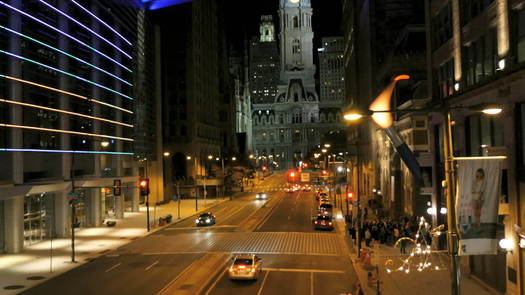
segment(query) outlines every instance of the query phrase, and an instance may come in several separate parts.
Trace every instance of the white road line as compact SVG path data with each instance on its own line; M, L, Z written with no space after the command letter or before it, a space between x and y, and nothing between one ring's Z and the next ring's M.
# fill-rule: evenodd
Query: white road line
M313 295L314 295L314 283L313 274L315 273L311 272L310 273L310 282L311 280L310 289L310 294Z
M262 291L268 276L270 272L271 271L267 271L265 275L261 284L261 286L258 292L257 291L257 295L261 295L262 293Z
M107 273L111 271L121 265L123 263L119 263L115 265L105 271Z
M325 273L342 274L346 272L342 270L331 270L311 269L299 269L281 268L264 268L261 270L265 271L269 271L288 272L309 272L313 274L314 273Z
M223 271L217 278L210 287L204 295L208 295L215 287L222 277L223 277L227 270L227 269L226 267Z
M154 266L159 263L159 261L155 261L154 263L149 266L145 268L146 271L150 269Z

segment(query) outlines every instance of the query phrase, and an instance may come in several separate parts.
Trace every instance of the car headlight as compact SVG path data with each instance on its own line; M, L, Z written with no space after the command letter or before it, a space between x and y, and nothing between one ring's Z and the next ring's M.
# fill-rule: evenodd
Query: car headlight
M197 219L196 218L195 223L199 223L199 219Z
M262 198L266 198L267 196L268 195L264 194L263 193Z
M211 221L208 217L205 221L206 223L210 223Z

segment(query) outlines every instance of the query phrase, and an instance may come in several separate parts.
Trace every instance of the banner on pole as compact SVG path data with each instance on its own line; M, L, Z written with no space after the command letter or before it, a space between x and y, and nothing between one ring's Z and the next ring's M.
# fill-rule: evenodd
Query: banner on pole
M463 160L458 160L458 168L457 172L458 182L456 198L456 214L459 236L460 236L459 249L459 255L476 255L497 254L497 232L500 180L501 176L500 165L501 160L495 159L465 159Z

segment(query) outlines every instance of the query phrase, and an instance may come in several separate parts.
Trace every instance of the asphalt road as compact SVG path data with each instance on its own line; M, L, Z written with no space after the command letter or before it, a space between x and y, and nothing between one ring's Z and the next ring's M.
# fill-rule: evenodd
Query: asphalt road
M251 188L252 192L244 192L232 201L226 201L209 210L217 216L217 224L209 227L196 227L194 216L131 243L66 273L28 290L24 294L156 294L186 270L198 267L198 259L207 253L255 253L263 258L263 271L256 282L238 282L229 280L226 273L227 262L223 267L212 269L202 278L203 294L295 294L331 294L338 295L352 290L356 277L338 232L320 232L313 229L311 218L317 205L313 192L285 193L282 189L285 183L284 175L275 175L268 178L258 187ZM254 193L258 191L266 191L270 198L266 201L256 201ZM255 226L253 232L241 227L251 221Z

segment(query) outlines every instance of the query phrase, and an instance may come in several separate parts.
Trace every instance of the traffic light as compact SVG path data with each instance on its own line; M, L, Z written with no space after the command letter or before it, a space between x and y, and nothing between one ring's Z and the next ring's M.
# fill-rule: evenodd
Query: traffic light
M121 181L120 179L116 179L114 180L113 191L113 195L116 196L120 196L121 194Z
M353 200L353 192L347 192L347 199L349 200Z
M291 172L290 175L290 177L293 177L291 178L295 177L295 172Z
M140 194L141 196L145 196L149 195L149 179L147 178L141 178L139 182Z
M262 166L262 171L266 171L267 169L267 167L266 166Z
M325 170L322 170L322 175L325 176L329 173Z

